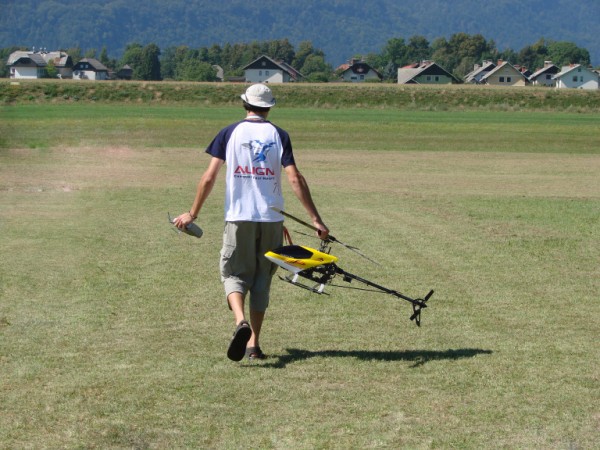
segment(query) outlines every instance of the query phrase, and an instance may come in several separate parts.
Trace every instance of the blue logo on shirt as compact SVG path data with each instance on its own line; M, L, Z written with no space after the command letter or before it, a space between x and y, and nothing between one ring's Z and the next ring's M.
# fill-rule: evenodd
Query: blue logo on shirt
M274 146L275 146L275 142L264 143L258 140L251 140L251 141L242 145L242 147L247 148L252 151L254 155L253 162L265 162L268 151Z

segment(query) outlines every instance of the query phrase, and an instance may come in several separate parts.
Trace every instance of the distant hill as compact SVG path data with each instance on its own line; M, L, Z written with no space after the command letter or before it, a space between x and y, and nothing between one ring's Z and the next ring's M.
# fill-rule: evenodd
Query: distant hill
M481 34L488 40L494 40L500 51L510 48L517 51L541 38L558 41L569 41L589 51L594 65L600 65L600 0L496 0L492 1L470 0L371 0L304 0L300 2L265 0L254 2L243 0L147 0L134 2L126 0L0 0L0 49L14 45L52 49L79 47L83 50L107 48L110 57L120 57L128 43L137 42L141 44L155 43L161 48L179 45L187 45L194 48L219 44L259 41L288 38L295 46L302 41L311 41L315 47L324 50L328 62L336 66L356 55L380 52L389 39L422 35L431 41L440 37L449 38L453 33Z

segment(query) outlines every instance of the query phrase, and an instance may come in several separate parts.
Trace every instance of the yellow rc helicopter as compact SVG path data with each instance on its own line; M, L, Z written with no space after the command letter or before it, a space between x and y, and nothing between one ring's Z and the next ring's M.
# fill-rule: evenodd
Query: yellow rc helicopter
M279 276L280 279L294 285L308 290L317 294L328 294L324 292L326 284L339 287L349 287L330 284L334 278L339 274L344 282L350 283L354 280L370 287L372 289L350 288L388 294L406 301L412 304L413 312L409 319L415 321L416 325L420 326L421 310L427 307L427 302L433 294L433 289L423 298L412 298L392 289L387 288L348 272L337 266L338 258L330 254L331 243L337 243L351 250L372 262L377 263L363 254L355 247L344 244L330 234L327 239L322 240L319 250L304 246L290 244L268 251L265 255L269 260L291 273L285 277ZM283 215L313 230L318 231L315 227L277 208L272 208ZM300 277L309 280L314 285L304 284L299 281Z

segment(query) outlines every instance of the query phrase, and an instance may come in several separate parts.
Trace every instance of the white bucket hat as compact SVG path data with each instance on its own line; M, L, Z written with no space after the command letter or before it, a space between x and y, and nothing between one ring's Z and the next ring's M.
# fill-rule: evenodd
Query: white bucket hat
M264 108L270 108L274 106L276 102L274 97L270 88L263 84L254 84L247 89L245 93L241 95L241 99L252 106Z

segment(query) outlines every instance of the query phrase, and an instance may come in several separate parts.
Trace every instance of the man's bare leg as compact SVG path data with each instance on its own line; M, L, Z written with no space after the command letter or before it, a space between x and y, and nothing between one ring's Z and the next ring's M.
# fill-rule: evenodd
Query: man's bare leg
M265 311L257 312L259 311L250 310L250 319L251 327L253 332L251 337L248 342L247 347L259 347L259 338L264 318L265 314Z
M233 292L229 294L228 299L229 305L234 314L236 326L242 321L245 320L244 307L244 298L241 292Z

